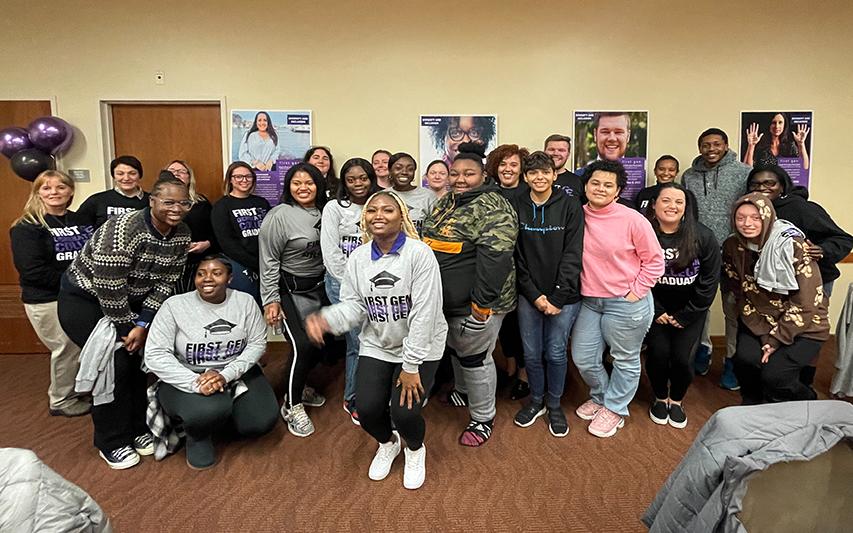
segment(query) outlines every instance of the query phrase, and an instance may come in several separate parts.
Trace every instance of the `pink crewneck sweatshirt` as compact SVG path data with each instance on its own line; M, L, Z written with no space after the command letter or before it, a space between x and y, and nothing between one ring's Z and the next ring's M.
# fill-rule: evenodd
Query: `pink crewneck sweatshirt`
M637 211L614 201L603 209L593 210L588 205L584 205L585 225L583 256L583 270L581 274L581 295L591 297L623 297L630 291L640 298L644 297L664 272L665 266L662 249L650 223Z

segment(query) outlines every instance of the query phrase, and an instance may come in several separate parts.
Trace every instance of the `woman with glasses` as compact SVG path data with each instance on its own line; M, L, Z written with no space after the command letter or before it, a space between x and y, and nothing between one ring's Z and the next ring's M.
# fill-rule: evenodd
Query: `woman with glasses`
M278 144L278 137L269 114L261 110L256 115L252 126L248 132L244 135L240 145L240 160L248 164L253 168L260 171L271 171L276 170L276 165L280 152L280 148Z
M146 423L147 395L147 376L141 368L141 352L146 342L149 325L162 304L171 293L185 263L190 241L190 231L182 222L191 206L186 185L167 171L162 171L152 191L148 208L112 218L97 230L62 277L58 299L58 316L62 329L75 344L82 348L96 329L106 337L96 336L94 341L110 352L116 344L116 334L122 341L112 355L113 394L95 387L93 393L92 419L94 424L94 442L104 460L114 469L125 469L138 464L141 455L153 455L153 440ZM78 384L95 384L102 369L109 374L108 363L97 357L81 357Z
M223 253L233 262L233 278L229 287L252 295L260 305L259 250L258 238L262 221L270 209L270 204L265 198L252 194L256 184L256 173L246 162L234 162L227 168L224 179L224 195L212 208L211 221L215 238Z
M834 281L841 276L836 264L849 254L853 245L853 237L838 226L821 206L808 200L809 196L808 189L800 186L795 187L788 173L777 165L758 166L751 171L747 179L749 192L761 192L771 200L778 218L789 221L804 233L807 240L806 251L812 261L816 261L822 277L824 293L831 295Z
M496 134L495 118L490 116L446 116L441 118L439 124L433 127L430 132L435 148L442 154L442 158L450 168L458 154L460 144L468 142L483 145L484 149L487 147Z
M177 294L188 292L194 289L194 281L195 271L204 256L217 252L211 221L212 206L208 199L196 189L196 182L193 170L184 160L174 160L165 168L188 186L189 198L193 205L183 222L190 228L192 240L185 269L178 281L176 289Z

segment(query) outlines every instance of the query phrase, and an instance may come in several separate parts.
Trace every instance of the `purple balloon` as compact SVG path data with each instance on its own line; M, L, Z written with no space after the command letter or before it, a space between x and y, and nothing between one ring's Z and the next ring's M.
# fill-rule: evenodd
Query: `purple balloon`
M74 138L74 132L73 127L66 123L67 127L67 134L65 139L58 147L51 151L51 154L55 156L60 154L66 152L69 147L73 144Z
M67 139L69 135L73 135L72 130L69 124L63 120L57 117L48 116L39 118L30 123L28 127L29 136L34 146L48 153L54 153Z
M0 130L0 151L5 157L10 158L16 153L22 150L33 148L33 144L28 135L28 131L24 128L16 127L11 127Z

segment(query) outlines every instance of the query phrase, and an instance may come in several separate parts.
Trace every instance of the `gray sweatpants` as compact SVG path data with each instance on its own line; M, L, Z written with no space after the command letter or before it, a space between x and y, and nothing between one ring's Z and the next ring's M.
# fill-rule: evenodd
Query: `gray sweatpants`
M500 328L505 314L492 314L486 322L480 322L470 316L447 317L448 329L446 344L451 350L455 381L455 390L468 395L469 411L472 419L477 422L487 422L492 420L496 413L495 402L497 379L493 353Z

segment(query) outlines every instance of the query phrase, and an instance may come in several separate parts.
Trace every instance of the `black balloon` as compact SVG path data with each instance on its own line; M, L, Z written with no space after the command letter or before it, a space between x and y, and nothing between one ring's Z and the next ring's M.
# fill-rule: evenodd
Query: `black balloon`
M53 157L43 151L36 149L26 149L18 152L13 155L10 162L12 170L20 177L31 182L35 180L42 171L55 169L55 162Z

